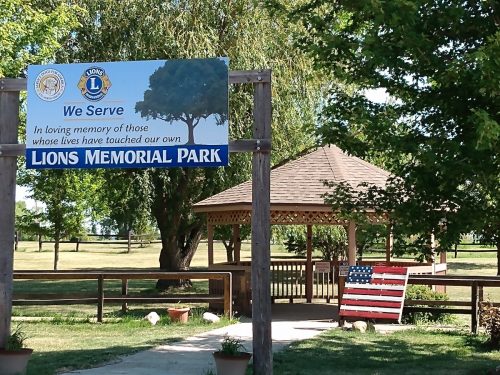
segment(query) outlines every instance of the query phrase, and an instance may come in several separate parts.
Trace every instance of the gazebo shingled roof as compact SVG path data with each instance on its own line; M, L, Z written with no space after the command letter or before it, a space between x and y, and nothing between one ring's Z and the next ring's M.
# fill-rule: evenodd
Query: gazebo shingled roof
M385 185L390 173L359 158L348 155L335 145L321 147L297 159L287 163L271 171L271 191L270 195L271 211L271 224L347 224L337 218L329 205L325 204L322 195L330 191L323 181L348 182L355 190L362 181L382 187ZM252 181L245 182L199 202L194 205L195 212L208 212L208 222L212 224L245 224L250 222L252 205ZM372 220L376 222L384 221L383 217L373 217Z

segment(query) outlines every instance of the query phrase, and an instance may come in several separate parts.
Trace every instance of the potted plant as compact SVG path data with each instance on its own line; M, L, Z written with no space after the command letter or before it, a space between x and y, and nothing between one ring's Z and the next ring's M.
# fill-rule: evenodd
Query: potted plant
M245 351L244 347L241 343L241 339L230 337L226 335L221 344L221 349L213 353L213 354L216 363L217 375L245 375L248 364L252 354Z
M26 339L26 335L21 330L19 325L11 334L8 338L5 348L0 348L0 374L5 375L25 375L28 362L32 354L33 349L24 348L24 342Z
M167 308L167 311L172 322L187 323L189 315L190 307L178 304L177 306Z

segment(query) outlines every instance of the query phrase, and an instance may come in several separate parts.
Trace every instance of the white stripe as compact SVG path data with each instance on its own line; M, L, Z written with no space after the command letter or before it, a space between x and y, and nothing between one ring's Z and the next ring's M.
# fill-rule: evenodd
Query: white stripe
M346 306L342 305L341 307L341 311L343 310L358 311L379 312L383 312L399 314L400 310L401 309L395 308L374 307L364 306Z
M404 297L386 296L369 295L355 294L344 294L342 298L345 299L363 300L380 301L385 301L402 302Z
M350 283L346 283L344 288L353 288L357 289L361 288L365 289L384 290L401 290L401 291L405 289L405 285L396 285L376 284L364 284Z
M406 279L406 275L404 273L403 275L399 274L381 273L373 273L372 275L372 279L374 278L387 279L400 280L404 280Z

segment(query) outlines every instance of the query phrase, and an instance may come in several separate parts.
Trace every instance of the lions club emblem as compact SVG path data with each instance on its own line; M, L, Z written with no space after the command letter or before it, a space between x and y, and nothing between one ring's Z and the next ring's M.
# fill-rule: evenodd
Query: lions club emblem
M81 94L88 100L93 101L99 101L106 95L108 91L111 86L111 82L104 69L97 67L93 67L86 69L82 75L78 84L78 88L81 90Z
M54 101L60 97L63 93L65 88L65 81L63 75L58 71L54 69L46 69L39 73L35 81L35 92L39 98L45 101Z

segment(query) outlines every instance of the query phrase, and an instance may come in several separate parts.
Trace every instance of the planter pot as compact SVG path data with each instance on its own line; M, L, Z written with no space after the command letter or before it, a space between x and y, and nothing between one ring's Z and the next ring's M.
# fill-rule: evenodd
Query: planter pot
M217 375L245 375L248 364L252 354L244 352L240 352L238 356L230 356L221 352L214 352L213 355L216 363Z
M27 365L33 351L32 349L22 349L14 351L2 349L0 349L0 374L5 375L24 375L26 372Z
M167 310L169 315L172 322L187 323L189 315L190 307L185 307L187 308L168 308Z

